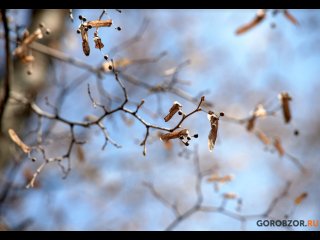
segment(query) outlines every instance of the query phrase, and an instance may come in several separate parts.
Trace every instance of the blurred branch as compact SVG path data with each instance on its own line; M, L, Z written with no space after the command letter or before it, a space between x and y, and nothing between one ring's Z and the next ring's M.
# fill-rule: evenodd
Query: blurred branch
M264 217L270 217L270 214L273 210L279 201L288 195L288 192L290 188L292 183L291 182L287 182L284 189L283 190L279 195L272 200L269 206L266 211L262 214L260 214Z
M203 201L203 194L201 186L203 178L211 173L213 171L210 169L205 171L201 171L199 158L197 146L195 145L193 162L195 169L195 179L196 177L195 186L196 200L193 205L186 210L183 214L179 213L178 206L167 201L165 197L162 194L155 190L154 186L150 183L143 183L149 189L152 194L157 200L161 202L175 214L175 219L165 228L167 231L171 231L184 221L186 220L197 212L219 213L226 216L234 219L240 221L242 227L244 228L247 220L252 219L267 219L265 218L273 219L271 214L274 210L279 202L287 196L292 183L291 182L287 182L283 190L277 195L274 198L270 203L268 207L264 212L256 214L245 215L238 212L232 211L226 208L226 204L229 199L225 193L220 206L208 206L202 205ZM242 204L242 200L238 199L238 204ZM292 212L289 214L292 215ZM286 217L290 217L289 215Z
M160 194L151 183L147 182L143 182L143 185L149 189L153 196L161 202L166 206L171 209L176 217L179 217L181 215L177 207L176 203L171 203Z
M256 14L254 18L249 22L243 25L238 28L237 29L235 33L236 35L240 35L247 32L248 31L255 27L259 24L264 20L266 19L267 15L267 11L271 10L269 9L259 9ZM279 9L275 9L273 10L272 11L272 15L273 17L277 15L279 13L283 13L283 14L287 20L291 22L294 25L298 26L299 24L298 20L286 9L281 10Z
M265 109L263 105L262 104L258 104L252 112L250 116L243 118L236 118L226 114L225 115L223 119L224 120L235 123L241 125L242 125L246 124L246 128L248 132L256 133L255 134L255 136L267 146L271 144L271 139L260 130L255 128L256 123L259 118L274 117L280 111L282 110L281 105L276 107L275 109L269 110ZM273 143L273 147L276 151L281 152L279 156L287 156L288 159L295 164L295 165L302 173L306 173L306 169L297 157L296 157L284 150L279 140L276 136L275 139Z
M3 133L3 125L2 127L3 118L6 107L6 105L9 99L10 89L10 84L12 64L11 60L10 45L9 27L5 9L1 9L1 13L2 21L4 29L5 46L6 64L5 76L3 84L3 96L0 103L0 132Z
M180 215L166 227L166 230L169 231L173 230L176 226L199 210L203 201L203 197L201 187L202 178L204 177L202 173L201 172L197 146L195 146L194 155L194 159L193 159L195 167L196 182L195 186L195 190L197 198L196 201L193 206L186 211L186 212L181 215Z
M116 54L119 51L129 47L130 46L135 43L139 41L141 41L140 40L144 34L150 22L150 20L146 18L144 18L142 23L140 27L134 36L116 46L110 49L110 55L112 56Z
M201 111L200 105L204 102L204 97L202 97L196 109L191 112L187 114L183 114L182 118L176 126L170 129L159 126L154 125L147 122L137 114L143 103L140 103L137 107L135 111L133 111L125 107L129 100L127 91L125 87L119 77L118 72L115 68L112 60L112 70L116 81L122 90L124 98L122 103L117 107L112 110L108 111L105 106L95 101L92 95L90 90L90 86L88 84L88 94L93 106L97 106L101 108L104 112L100 117L88 118L87 121L81 122L71 121L64 118L60 116L59 111L55 106L54 110L54 114L50 113L43 110L34 102L30 102L29 100L15 92L12 93L12 99L19 102L30 106L31 110L40 118L44 118L57 121L65 124L69 125L71 134L71 140L66 154L62 156L51 158L47 158L44 148L39 145L38 147L32 147L38 149L42 152L44 161L38 168L34 174L30 182L26 188L33 187L35 181L37 177L47 164L57 161L63 172L65 178L71 170L70 163L70 155L74 144L82 144L85 142L80 142L76 140L74 133L74 126L77 126L87 128L93 125L97 125L102 131L105 137L105 143L103 149L109 140L115 147L120 147L120 145L116 144L109 136L104 126L101 122L105 117L112 114L117 112L122 111L131 115L143 124L146 128L145 138L140 145L143 146L143 155L146 155L146 145L149 134L150 128L155 129L172 132L181 127L181 125L184 121L186 119L195 113ZM68 164L68 168L66 169L61 165L61 161L67 158Z
M34 50L50 56L61 61L71 64L84 69L98 75L99 76L105 72L99 67L95 67L82 61L68 55L58 50L48 47L37 42L35 42L30 45L30 48ZM129 82L134 85L147 89L151 92L170 92L178 96L195 104L198 100L182 90L178 88L174 88L170 82L169 86L165 86L167 85L162 86L160 85L156 87L147 83L143 82L124 72L119 70L118 74L125 80ZM157 62L165 53L161 53L158 57L151 59L142 59L132 60L132 64L139 64L149 62Z
M44 45L40 43L36 42L34 42L28 47L33 50L49 56L53 58L78 67L89 71L96 74L98 74L102 71L98 68L96 68L89 64L85 62L70 56L60 51Z
M4 31L1 37L5 39L6 55L6 74L4 82L4 96L0 104L0 129L6 105L9 100L29 107L39 120L37 128L29 133L36 134L37 140L32 149L39 152L43 161L38 167L28 183L27 188L34 186L39 175L49 163L56 163L61 169L65 179L71 170L71 155L76 144L83 144L87 142L78 140L75 133L75 127L89 128L96 125L103 133L105 141L102 150L109 142L116 147L122 147L110 137L106 127L103 122L107 117L119 112L130 115L145 126L145 134L140 144L143 148L143 155L146 155L148 141L151 129L159 130L171 133L183 131L187 129L178 130L187 118L200 111L207 112L204 108L212 108L212 104L204 102L203 94L195 97L182 90L179 85L178 74L182 68L189 64L188 60L175 66L169 75L171 79L155 85L143 79L139 79L124 71L129 67L137 64L154 63L158 62L166 54L163 52L154 57L138 59L120 59L116 61L112 58L111 65L107 66L110 62L102 62L94 66L55 49L36 42L30 44L30 49L44 54L49 57L85 70L86 72L65 85L59 93L55 104L50 104L46 98L46 104L53 109L53 113L44 110L33 100L16 92L10 90L11 67L10 50L10 41L17 43L16 39L10 40L8 24L6 17L6 11L2 9L1 14L3 19ZM176 203L172 203L164 196L150 183L144 183L154 197L173 212L175 217L171 223L167 226L166 230L173 230L181 223L197 212L216 212L237 220L244 226L247 220L253 218L272 218L272 214L281 200L286 197L292 182L288 182L284 189L270 203L266 211L260 214L245 215L228 209L227 202L231 199L238 201L238 206L242 205L242 200L232 193L223 193L220 206L203 206L202 178L212 173L211 169L201 171L198 147L196 146L194 152L193 164L195 169L195 187L196 201L184 213L180 212ZM137 102L131 101L126 85L128 83L147 90L158 97L162 93L171 93L196 105L195 109L187 114L179 112L182 117L172 128L164 127L147 122L140 114L145 101ZM94 108L99 107L104 112L98 116L89 116L83 121L72 121L60 115L62 105L67 94L75 90L77 86L85 82L93 73L100 84L103 76L113 76L116 83L122 92L121 96L108 95L106 91L98 85L100 96L104 94L105 98L115 99L116 107L111 108L112 104L104 104L96 101L88 84L88 95ZM61 123L67 126L69 130L63 134L69 134L66 146L65 153L59 156L49 157L45 144L45 136L52 130L56 123ZM246 124L247 131L254 133L266 145L271 144L267 136L262 135L260 130L255 129L255 122L262 117L275 116L278 110L266 110L261 114L256 107L250 116L240 119L228 115L224 119L242 125ZM146 29L149 22L145 19L135 35L117 46L111 49L110 55L114 55L119 51L128 47L140 40ZM297 158L285 152L278 140L278 147L274 143L273 149L277 150L281 157L286 155L302 171L304 167ZM0 196L0 214L5 199L8 195L10 189L16 188L12 181L4 180L6 185ZM42 131L43 119L50 120L46 132ZM293 23L298 22L285 10L283 14ZM244 32L258 24L255 20L252 25L248 25L240 31ZM105 11L103 10L99 19L100 21ZM29 159L36 161L30 154ZM67 161L67 166L63 165L63 161ZM69 17L73 18L71 10Z
M85 62L70 56L60 51L44 45L38 42L34 42L28 47L33 50L49 56L60 61L68 63L75 66L86 70L99 76L102 74L109 74L112 72L105 72L100 65L97 68ZM198 102L198 99L192 96L186 92L178 88L173 87L178 82L174 79L168 83L161 85L154 86L139 80L121 70L122 71L118 70L118 74L125 80L136 86L144 88L154 93L161 92L169 92L195 104ZM135 64L149 63L156 62L162 58L167 53L163 52L154 58L142 59L131 60L130 65ZM176 69L175 76L179 69L189 63L187 61L183 63ZM138 38L134 37L134 41L130 39L126 42L126 44L134 42L141 37ZM207 102L206 105L211 106L213 105ZM15 42L17 39L12 39L11 41Z

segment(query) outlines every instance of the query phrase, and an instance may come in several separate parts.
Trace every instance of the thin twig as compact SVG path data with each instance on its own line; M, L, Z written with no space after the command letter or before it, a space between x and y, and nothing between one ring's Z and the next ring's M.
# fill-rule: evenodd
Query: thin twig
M174 212L176 217L165 229L169 231L174 229L180 224L198 211L212 213L218 213L234 219L240 221L242 230L243 228L244 230L247 220L257 218L261 219L266 218L272 219L270 214L275 208L278 202L283 199L287 195L291 185L291 182L287 182L284 188L272 201L264 212L256 214L244 215L237 212L231 211L226 208L226 204L229 199L223 198L221 203L219 207L211 206L203 206L203 195L201 186L202 180L205 176L209 175L213 168L203 171L201 171L199 158L197 149L196 145L194 153L194 161L196 180L195 188L196 196L196 200L194 204L186 211L181 215L177 210L177 206L168 202L164 196L163 196L157 191L155 189L151 183L144 183L155 197L157 199Z
M201 184L203 176L201 172L200 166L200 162L198 154L198 148L199 147L195 146L194 155L194 164L195 168L196 180L195 189L197 198L196 201L192 207L187 210L184 214L182 214L169 224L166 228L167 232L173 230L176 226L189 217L198 211L201 207L201 205L203 201L203 197L201 188ZM201 101L199 105L198 107L200 107L201 103Z
M175 216L178 217L180 216L180 212L179 212L176 204L175 203L171 203L160 194L151 183L147 182L143 182L143 185L148 188L154 197L156 198L166 206L171 209Z

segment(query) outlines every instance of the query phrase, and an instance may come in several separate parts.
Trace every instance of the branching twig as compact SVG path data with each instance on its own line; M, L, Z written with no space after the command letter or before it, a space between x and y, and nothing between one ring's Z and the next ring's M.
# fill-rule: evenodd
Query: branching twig
M169 231L173 230L176 226L199 210L203 201L203 197L201 188L201 184L203 176L201 172L197 146L195 146L194 155L194 162L195 168L196 180L195 189L197 198L196 201L192 207L190 208L184 213L180 215L166 227L166 230ZM198 108L199 108L201 104L204 99L199 103Z
M271 202L269 206L266 211L262 214L262 216L267 217L269 217L271 212L272 212L275 207L280 200L284 197L287 196L289 190L292 183L291 182L287 182L285 187L283 191L281 192L279 196L275 197Z
M47 134L57 121L70 127L71 138L66 154L57 157L49 158L46 154L46 152L42 145L42 137L41 121L37 130L38 140L36 148L42 152L43 162L37 169L27 186L32 188L39 174L40 174L47 164L56 162L61 169L65 179L71 170L71 155L74 144L83 144L84 142L77 141L75 136L74 129L75 126L87 128L96 124L104 134L105 142L102 148L103 150L108 142L119 148L121 146L113 141L110 137L105 126L103 124L103 120L117 112L121 112L131 115L146 127L144 138L140 144L143 148L143 155L146 155L147 147L146 147L151 128L167 132L173 132L182 126L183 122L189 117L200 111L208 112L200 107L213 107L208 103L204 103L204 96L199 103L199 98L192 96L177 86L178 83L177 76L182 67L189 63L189 61L184 62L174 69L171 80L155 85L151 84L145 81L138 79L131 75L125 72L125 67L117 67L116 61L111 58L112 68L107 71L102 67L102 63L94 66L70 56L62 52L43 45L34 41L29 47L34 50L40 52L58 60L81 68L87 71L84 75L65 86L59 95L57 102L58 104L52 105L54 108L54 114L50 113L43 110L35 103L15 93L12 93L12 99L19 102L30 106L31 110L37 115L40 121L43 119L49 119L52 124L47 132ZM112 75L121 89L123 96L118 97L117 108L109 109L110 106L99 103L93 97L88 84L88 95L94 107L100 107L104 113L88 121L71 121L61 116L59 112L59 105L63 103L62 97L81 83L92 73L101 81L103 76L108 76ZM136 105L134 110L129 109L128 105L134 103L129 98L126 87L126 83L130 83L141 88L148 90L150 94L171 93L197 105L196 109L187 114L182 112L182 117L176 125L172 128L168 128L151 124L144 120L140 114L139 110L142 106L144 101ZM228 199L224 198L220 206L216 207L212 206L202 206L203 200L203 195L201 187L203 177L210 173L207 171L201 171L198 153L194 154L194 162L196 178L195 190L197 198L195 202L188 210L183 213L178 212L178 206L169 202L158 192L157 192L152 184L146 184L153 195L161 202L172 210L176 218L167 226L166 230L171 230L198 211L209 212L216 212L240 221L243 226L247 219L255 217L266 217L270 218L270 214L279 200L283 198L286 194L283 194L274 199L265 213L258 215L244 215L228 210L226 206ZM145 22L134 37L112 49L110 55L112 55L119 50L132 44L140 39L146 27L147 22ZM130 60L128 65L157 62L165 54L161 53L158 57ZM248 122L252 117L237 119L227 115L224 119L232 121L241 125ZM10 58L8 61L9 45L9 35L5 29L5 34L7 58L7 76L9 71ZM265 116L274 116L277 111L267 111ZM303 167L298 160L291 156L293 161L300 167ZM67 160L67 168L62 164L62 160ZM8 84L7 91L9 100L9 86ZM103 11L99 19L100 21L105 11ZM3 112L0 111L0 119ZM10 74L7 81L9 84ZM1 15L5 18L4 14Z
M177 211L178 207L174 204L168 202L164 196L156 190L151 183L144 183L155 197L157 199L170 209L175 214L175 218L165 229L169 231L174 229L180 224L198 211L212 213L218 213L234 219L240 221L242 230L245 228L245 224L249 219L260 218L260 219L267 218L272 219L272 216L270 215L275 208L278 202L282 199L287 195L291 185L291 182L287 182L285 187L271 202L266 210L262 213L246 215L235 212L227 209L226 204L228 200L227 198L223 198L220 206L202 206L203 198L203 194L201 186L202 180L205 176L209 175L212 170L201 171L200 164L199 155L198 157L197 147L195 147L194 156L194 161L196 181L195 186L196 200L192 206L186 211L182 215ZM240 203L243 201L241 199Z
M160 194L151 183L145 182L143 182L143 185L148 188L154 197L156 198L166 206L171 209L175 216L178 217L180 216L180 213L178 209L176 204L175 203L171 203Z
M184 114L182 114L182 118L179 122L175 127L171 129L171 132L181 127L181 125L184 121L186 119L195 113L200 111L202 110L201 107L202 103L204 102L205 98L206 97L202 96L200 101L196 109L191 112L187 114L182 113Z
M149 24L150 20L145 18L142 23L140 27L134 36L116 46L110 49L110 55L114 55L119 51L124 49L127 48L133 44L137 42L141 39L147 28Z

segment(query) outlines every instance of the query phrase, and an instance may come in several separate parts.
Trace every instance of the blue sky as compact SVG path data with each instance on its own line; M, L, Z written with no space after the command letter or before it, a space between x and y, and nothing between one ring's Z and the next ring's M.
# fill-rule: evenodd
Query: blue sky
M133 35L137 30L146 15L150 20L150 24L137 46L141 51L141 45L146 44L153 46L150 51L136 53L138 58L148 54L156 55L165 49L169 54L158 63L156 73L144 81L160 82L159 73L188 59L192 62L179 73L180 78L191 82L192 86L185 86L184 90L193 95L197 95L199 91L210 90L205 99L214 103L214 111L223 111L228 115L245 118L258 102L271 100L276 105L278 93L286 89L293 97L292 105L294 120L286 127L280 115L275 119L261 120L259 127L274 134L281 133L283 137L283 144L287 147L289 152L299 157L304 156L303 162L315 170L319 168L319 164L311 161L317 156L316 150L303 144L312 132L312 125L317 124L318 110L313 110L316 103L319 69L319 50L312 45L319 38L318 33L310 28L310 18L319 21L319 10L291 10L292 14L299 20L300 26L294 26L281 15L274 17L269 13L267 19L255 28L239 37L234 32L241 25L249 21L254 17L256 10L124 10L121 14L110 10L109 15L114 21L114 25L123 27L120 32L112 28L100 32L106 46L104 50L107 54L111 47ZM178 193L180 206L187 206L194 200L192 159L179 158L177 152L186 150L175 142L175 151L167 153L159 140L149 145L147 157L142 156L142 148L136 143L144 138L144 127L136 121L129 129L122 124L121 116L117 115L107 126L111 136L124 146L119 150L109 144L104 152L100 150L103 143L102 133L92 137L84 148L88 159L85 165L92 164L99 169L99 185L104 186L110 184L120 185L120 191L113 196L108 195L91 181L75 182L78 178L77 168L81 168L80 164L74 163L75 167L66 181L61 180L56 166L49 167L45 178L56 178L46 190L34 190L28 193L23 214L27 216L37 216L34 228L56 228L56 223L52 220L44 221L48 212L45 206L52 211L59 208L63 209L67 229L122 229L114 222L120 219L124 225L119 224L125 229L136 226L140 229L153 230L163 229L173 219L170 211L165 208L140 186L142 180L152 181L171 199ZM315 189L317 177L311 172L308 176L302 176L294 165L287 159L280 159L277 155L264 151L261 143L241 126L221 120L216 148L212 154L207 151L207 135L209 124L204 113L200 113L201 117L194 116L193 120L186 121L186 126L199 134L199 138L192 141L191 146L198 145L203 166L214 164L218 166L221 174L233 173L236 177L235 181L223 186L221 192L233 191L244 199L244 213L250 214L263 212L267 205L288 180L293 179L295 185L288 198L288 208L282 208L275 214L288 211L295 196L303 191ZM75 10L75 23L69 23L70 28L62 42L63 51L72 55L93 65L102 61L102 54L97 50L93 49L89 58L84 56L80 48L81 40L75 32L79 23L76 16L80 13L90 19L96 18L101 11L95 10ZM240 230L239 222L218 214L198 214L179 225L178 229L211 230ZM69 119L80 120L86 115L95 111L90 104L86 82L68 95L61 114ZM317 203L319 199L319 191L314 191L303 206L297 209L295 217L299 219L319 218ZM145 106L155 111L157 108L156 97L133 93L129 98L138 102L143 97L146 101ZM203 185L206 202L216 204L220 200L213 192L212 186L204 181ZM113 78L106 78L102 84L107 90L116 94L120 92ZM164 113L177 98L167 93L162 99L162 106ZM66 79L72 79L84 70L67 65ZM164 126L163 118L153 119L141 113L148 121ZM93 89L94 96L98 96L95 77L88 79ZM191 110L195 106L179 98L185 109ZM253 220L247 224L247 229L259 230ZM301 132L300 138L294 138L292 132L297 127ZM125 57L127 51L116 54L115 59ZM131 71L140 77L139 68ZM271 23L277 24L275 30L270 27ZM43 199L43 191L50 197ZM28 208L32 202L37 208ZM97 210L98 203L103 206L101 210ZM13 212L12 221L18 216ZM310 118L315 120L308 126ZM131 202L128 198L137 198ZM234 207L231 201L230 208Z

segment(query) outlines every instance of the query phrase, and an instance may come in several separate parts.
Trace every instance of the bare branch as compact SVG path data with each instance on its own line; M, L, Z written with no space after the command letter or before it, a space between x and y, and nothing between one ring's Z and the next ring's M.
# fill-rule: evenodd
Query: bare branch
M1 9L1 14L3 26L4 27L5 47L6 65L4 82L3 83L3 91L4 93L2 98L0 102L0 133L2 133L3 129L3 118L7 103L9 99L10 91L11 74L12 70L12 65L10 49L10 42L9 29L7 17L5 9Z
M143 182L143 185L148 188L154 197L156 198L166 206L171 209L175 216L178 217L180 216L180 214L178 210L177 205L173 203L171 203L160 194L151 183L145 182Z

